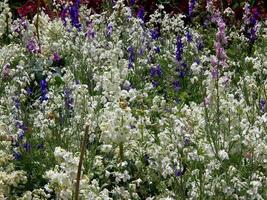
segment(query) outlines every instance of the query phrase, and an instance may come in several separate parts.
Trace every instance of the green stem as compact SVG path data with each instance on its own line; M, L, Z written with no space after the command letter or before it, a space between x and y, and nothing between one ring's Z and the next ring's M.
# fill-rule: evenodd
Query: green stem
M83 161L85 152L86 146L88 140L89 134L89 125L86 125L84 137L81 145L80 158L78 166L78 168L76 182L75 195L74 200L78 200L79 198L79 194L80 180L82 168Z
M124 150L123 143L122 141L119 145L119 153L120 161L123 162L124 158Z

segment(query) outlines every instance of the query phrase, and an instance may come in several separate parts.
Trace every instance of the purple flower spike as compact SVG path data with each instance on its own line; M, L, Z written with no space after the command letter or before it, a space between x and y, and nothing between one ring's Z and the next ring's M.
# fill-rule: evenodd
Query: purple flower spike
M213 67L211 71L212 79L217 79L218 77L218 73L219 75L218 70L216 67Z
M42 80L40 81L41 93L41 99L40 97L41 104L43 101L47 101L48 99L48 95L47 97L48 92L48 88L46 80Z
M76 0L75 4L69 7L69 12L71 20L72 25L80 31L81 29L81 25L79 21L79 8L80 0Z
M176 59L178 62L182 60L183 48L183 46L182 41L180 36L177 36L176 43Z
M138 18L143 22L144 22L144 10L145 12L144 7L140 7L142 8L139 8L137 15Z
M190 17L192 16L194 8L195 8L196 0L189 0L188 10L189 8L188 12Z

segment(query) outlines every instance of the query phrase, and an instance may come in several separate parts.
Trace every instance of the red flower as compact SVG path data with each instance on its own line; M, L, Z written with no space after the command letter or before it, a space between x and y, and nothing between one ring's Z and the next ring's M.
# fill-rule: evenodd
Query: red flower
M37 12L37 6L36 2L34 2L30 0L29 0L24 4L23 5L23 6L17 9L18 14L19 12L20 17L23 17L28 15L31 14L33 15L34 14Z

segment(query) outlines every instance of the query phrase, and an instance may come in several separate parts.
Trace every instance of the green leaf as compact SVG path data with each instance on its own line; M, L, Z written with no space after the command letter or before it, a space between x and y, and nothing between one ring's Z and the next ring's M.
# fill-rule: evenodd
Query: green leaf
M58 85L65 84L65 83L60 76L55 76L55 81L56 85Z

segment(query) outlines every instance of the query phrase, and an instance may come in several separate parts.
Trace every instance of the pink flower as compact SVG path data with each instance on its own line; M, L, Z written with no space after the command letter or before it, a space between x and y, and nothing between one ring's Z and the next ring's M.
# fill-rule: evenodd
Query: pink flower
M4 65L2 71L1 76L3 80L7 80L9 78L10 70L10 64L8 63Z

